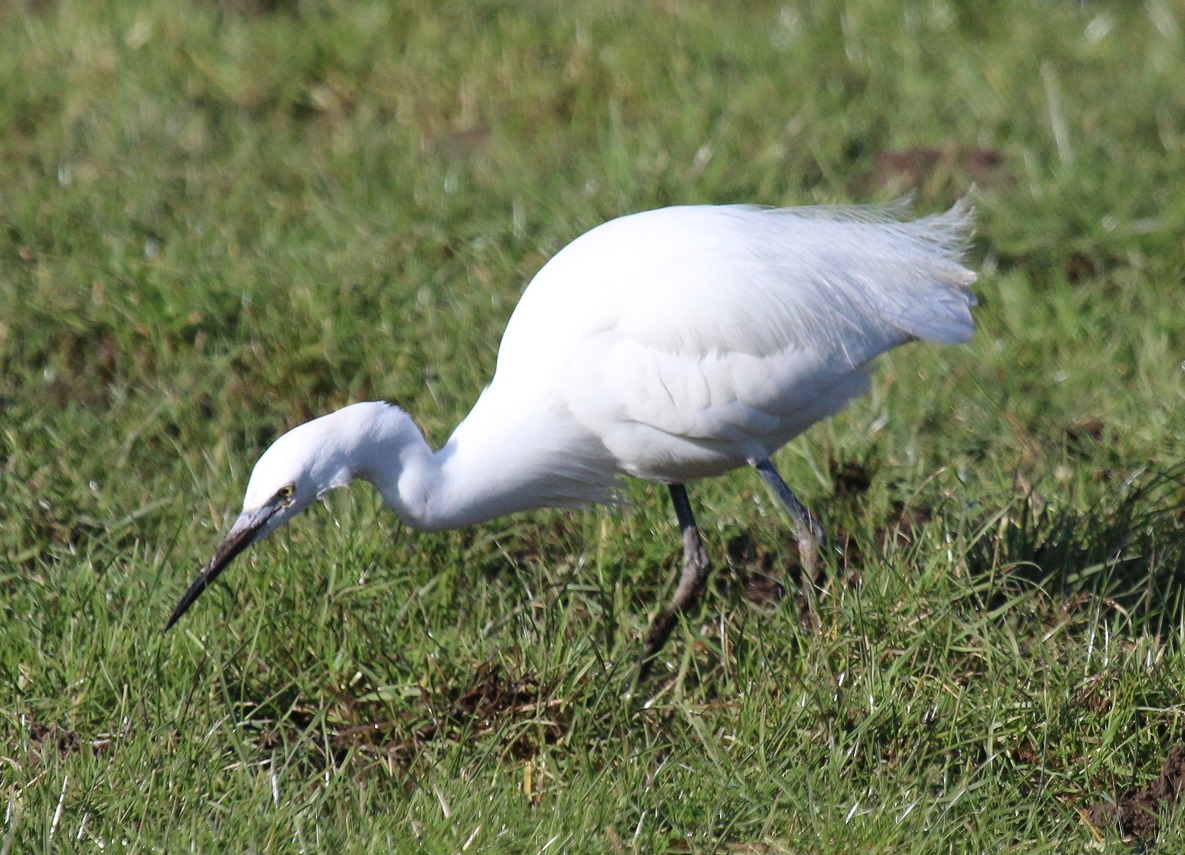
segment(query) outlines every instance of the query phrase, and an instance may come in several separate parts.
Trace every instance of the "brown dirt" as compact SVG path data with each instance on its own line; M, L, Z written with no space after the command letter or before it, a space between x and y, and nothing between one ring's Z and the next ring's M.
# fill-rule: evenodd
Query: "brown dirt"
M1158 778L1147 788L1140 790L1132 789L1123 793L1116 802L1104 802L1093 806L1086 811L1086 820L1098 829L1116 824L1125 838L1134 838L1145 843L1151 843L1157 835L1161 817L1172 812L1185 783L1185 745L1177 744L1170 748L1164 761Z

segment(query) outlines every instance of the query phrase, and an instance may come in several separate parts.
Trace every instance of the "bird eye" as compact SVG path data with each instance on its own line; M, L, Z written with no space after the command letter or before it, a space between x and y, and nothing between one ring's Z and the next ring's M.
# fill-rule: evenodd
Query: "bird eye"
M284 500L288 500L294 495L295 489L294 485L290 484L280 489L277 494L277 498Z

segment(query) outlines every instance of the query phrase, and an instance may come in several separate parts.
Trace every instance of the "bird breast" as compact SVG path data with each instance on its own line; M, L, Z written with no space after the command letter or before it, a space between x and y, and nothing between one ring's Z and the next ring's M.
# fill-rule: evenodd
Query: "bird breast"
M703 356L664 352L623 337L607 338L600 352L572 360L565 401L574 419L598 438L624 473L650 480L676 484L716 475L768 456L818 420L839 410L850 398L868 388L867 371L836 358L830 366L821 365L800 350L786 349L762 356L733 352L714 352Z

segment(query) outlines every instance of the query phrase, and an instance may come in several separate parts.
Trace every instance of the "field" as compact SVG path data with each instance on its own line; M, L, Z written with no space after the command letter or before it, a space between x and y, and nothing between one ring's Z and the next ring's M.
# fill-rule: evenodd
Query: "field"
M736 853L1185 851L1176 786L1185 779L1185 592L1185 9L1180 2L800 0L796 2L347 2L343 0L25 0L0 9L0 852L731 852ZM650 616L673 588L680 561L678 531L663 487L630 482L621 507L530 513L438 535L402 528L367 485L337 493L240 559L167 636L162 624L238 509L255 458L282 430L354 400L396 400L440 446L491 376L501 331L526 281L565 242L612 216L669 204L887 202L911 193L916 213L941 211L973 187L979 217L968 263L980 271L977 337L964 347L911 344L879 361L871 393L783 449L777 465L841 547L814 619L803 620L792 526L752 471L690 487L716 573L700 608L677 628L650 682L630 693L631 671Z

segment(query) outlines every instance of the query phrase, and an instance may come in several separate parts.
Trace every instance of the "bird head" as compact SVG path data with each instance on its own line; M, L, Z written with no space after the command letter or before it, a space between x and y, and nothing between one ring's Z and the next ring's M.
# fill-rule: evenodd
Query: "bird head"
M197 577L184 594L166 624L165 632L175 623L205 589L248 546L263 539L297 515L329 490L346 485L353 478L348 463L349 454L343 447L342 410L296 427L277 439L259 459L254 468L245 494L242 511Z

